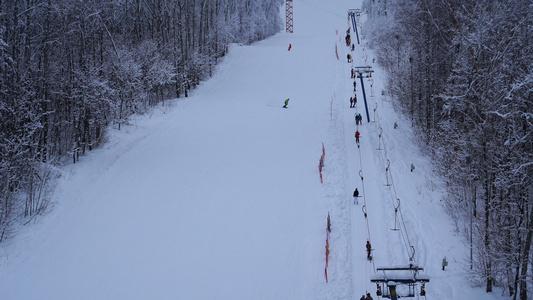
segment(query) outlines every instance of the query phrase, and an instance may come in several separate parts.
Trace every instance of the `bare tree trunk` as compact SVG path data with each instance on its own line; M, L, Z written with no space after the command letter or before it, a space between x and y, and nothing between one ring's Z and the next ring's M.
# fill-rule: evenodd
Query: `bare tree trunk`
M532 240L533 234L533 214L529 209L529 222L527 228L527 235L523 249L521 257L522 261L521 262L521 272L519 281L520 283L520 300L528 300L527 295L528 288L527 284L527 280L529 261L529 256L531 249Z

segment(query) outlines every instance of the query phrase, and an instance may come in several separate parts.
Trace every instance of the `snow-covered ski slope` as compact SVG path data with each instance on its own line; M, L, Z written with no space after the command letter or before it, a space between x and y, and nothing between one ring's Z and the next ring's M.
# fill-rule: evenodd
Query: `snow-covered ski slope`
M16 237L0 246L0 299L357 299L368 290L376 300L375 285L368 283L375 267L408 264L412 245L415 249L414 262L425 268L432 281L426 285L427 299L500 299L469 286L463 267L468 257L468 244L454 234L451 221L443 212L440 201L444 196L444 188L414 144L409 122L394 112L389 99L382 94L384 78L369 49L363 50L364 38L352 54L355 62L347 64L344 36L348 26L347 10L360 7L360 1L294 0L294 34L282 33L250 46L234 45L214 76L196 89L190 97L157 109L153 114L132 119L132 125L110 134L108 144L84 157L77 165L66 166L56 192L54 209L31 225L23 227ZM353 95L352 65L371 65L374 69L373 82L364 79L372 123L360 124L361 147L357 148L354 138L356 110L364 115L360 82L357 89L358 108L349 108L349 97ZM331 215L330 253L327 284L324 277L327 213ZM323 142L326 152L322 185L317 170ZM365 244L368 237L372 241L374 261L366 261ZM354 205L351 195L357 186L361 193L359 205ZM396 198L401 199L401 215L395 224ZM445 255L450 263L445 271L441 271L441 260ZM282 108L285 98L291 98L287 109ZM364 218L362 208L364 204L369 218ZM337 45L340 61L334 54Z

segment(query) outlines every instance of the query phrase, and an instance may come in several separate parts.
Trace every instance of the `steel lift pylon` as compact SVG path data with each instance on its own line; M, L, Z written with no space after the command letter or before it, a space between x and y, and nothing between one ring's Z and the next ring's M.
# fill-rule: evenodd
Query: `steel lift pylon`
M291 33L293 33L293 1L291 0L286 0L286 32Z

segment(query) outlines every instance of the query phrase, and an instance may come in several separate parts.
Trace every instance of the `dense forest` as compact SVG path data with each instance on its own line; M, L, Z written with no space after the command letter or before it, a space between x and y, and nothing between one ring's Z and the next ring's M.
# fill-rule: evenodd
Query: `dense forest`
M0 0L0 241L4 240L15 225L27 222L44 211L51 201L50 194L58 165L68 162L76 162L79 156L105 142L106 130L110 125L119 128L133 114L145 112L166 99L186 96L202 80L212 75L215 65L227 52L229 43L248 44L268 37L280 31L283 25L280 12L283 0Z
M444 207L455 220L458 232L463 235L471 250L469 257L464 258L465 266L474 284L485 286L488 293L496 286L513 299L532 300L533 274L531 269L533 226L533 7L531 0L365 0L363 8L369 19L363 29L376 53L377 61L388 72L387 93L394 101L395 107L410 118L421 148L430 156L446 181L449 197L443 200Z

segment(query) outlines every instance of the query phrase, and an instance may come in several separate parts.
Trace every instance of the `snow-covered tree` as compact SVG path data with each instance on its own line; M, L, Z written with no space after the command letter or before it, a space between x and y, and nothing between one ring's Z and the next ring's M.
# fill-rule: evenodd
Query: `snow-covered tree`
M251 43L278 33L282 25L280 11L283 0L187 0L179 1L169 0L153 1L131 0L101 1L67 0L15 0L0 2L0 242L13 221L22 216L32 216L47 207L44 197L48 180L53 177L53 164L68 159L76 162L78 156L95 147L105 140L105 132L108 124L123 124L132 113L141 113L167 99L185 95L201 81L213 74L215 66L227 51L229 43Z
M531 46L533 5L525 1L437 1L403 0L394 2L376 1L365 1L364 8L368 13L372 45L378 54L378 61L389 73L388 91L398 103L398 107L411 118L416 131L422 134L421 146L437 158L436 165L448 182L450 197L446 201L447 209L457 221L457 226L471 242L474 254L471 263L473 267L472 279L477 283L485 285L487 292L491 292L496 284L515 298L526 300L530 291L532 273L530 269L533 231L531 184L533 176L533 153L531 112L533 104L531 73L533 65L533 51Z

